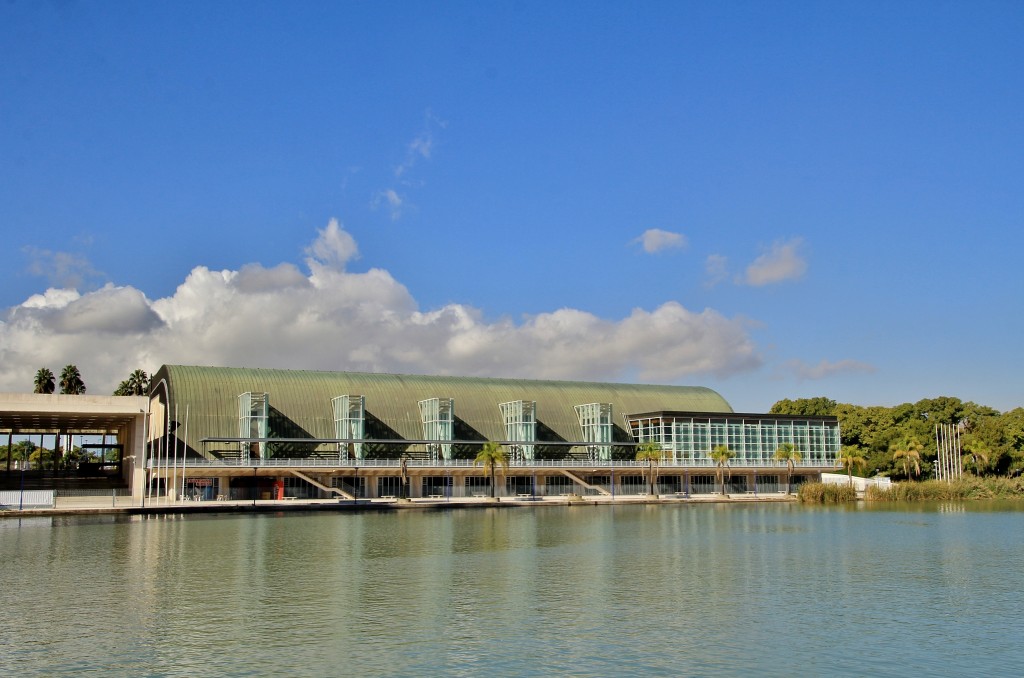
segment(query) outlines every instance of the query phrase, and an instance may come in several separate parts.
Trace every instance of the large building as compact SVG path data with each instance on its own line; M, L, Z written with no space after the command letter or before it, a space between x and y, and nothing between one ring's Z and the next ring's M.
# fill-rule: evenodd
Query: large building
M152 379L144 477L136 477L137 492L205 499L355 497L458 497L490 493L492 481L473 460L485 442L499 442L509 454L510 466L496 478L496 495L640 494L649 490L649 465L635 461L638 444L655 443L663 454L657 470L657 493L770 493L836 468L840 442L836 418L738 414L717 392L701 387L182 366L163 366ZM774 458L777 449L788 442L801 453L793 471ZM711 460L711 450L726 445L735 455L724 469Z

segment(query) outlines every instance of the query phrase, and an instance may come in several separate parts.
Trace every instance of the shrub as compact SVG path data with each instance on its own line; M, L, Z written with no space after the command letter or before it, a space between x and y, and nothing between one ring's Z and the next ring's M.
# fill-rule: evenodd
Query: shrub
M800 485L798 492L798 500L803 503L841 503L856 500L856 490L848 484L829 484L817 482L805 482Z
M887 489L869 487L865 495L866 500L887 501L921 501L1008 498L1024 498L1024 480L1017 478L981 478L974 476L967 476L954 481L927 480L918 482L908 481L898 483Z

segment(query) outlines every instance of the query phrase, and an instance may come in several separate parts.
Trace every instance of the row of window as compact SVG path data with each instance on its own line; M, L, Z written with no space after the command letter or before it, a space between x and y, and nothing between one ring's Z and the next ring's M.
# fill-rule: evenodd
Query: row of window
M717 446L726 446L744 461L769 461L781 445L792 444L804 460L816 462L834 461L838 456L840 444L838 422L824 420L754 419L709 416L657 416L627 419L630 432L636 442L654 442L660 444L672 460L689 460L704 457ZM595 443L593 451L597 459L610 459L613 430L612 405L608 403L590 403L575 407L584 442ZM455 401L450 398L432 398L419 402L424 440L450 441L454 439ZM507 440L529 443L537 440L537 419L536 402L519 400L498 404L504 422ZM344 395L333 399L336 438L364 438L365 414L365 397L357 395ZM241 437L267 437L268 393L244 393L239 396L240 432ZM432 446L433 453L445 459L450 459L451 445L443 444ZM533 445L517 446L516 455L525 460L533 459ZM361 445L355 444L355 457L362 458Z
M659 417L629 419L630 431L636 441L659 443L674 461L700 458L719 446L726 446L741 459L751 461L767 461L772 459L779 448L785 444L792 444L804 461L834 461L839 453L840 435L838 422L821 420L786 420L768 419L750 420L703 417Z
M785 491L787 487L786 477L781 475L735 476L723 478L721 482L713 475L673 475L658 475L655 491L660 494L683 493L709 493L722 491L722 481L728 493L754 492L775 493ZM419 497L465 497L485 495L490 493L490 478L485 476L470 476L463 478L448 476L426 476L418 479ZM538 479L527 476L509 476L502 483L506 494L520 495L531 494L549 496L588 493L587 488L565 476L550 476ZM614 477L604 476L583 476L587 485L600 488L607 492L638 494L650 492L650 479L643 475L623 475ZM395 476L376 478L376 497L397 497L403 495L402 478ZM367 497L367 478L335 478L335 486L358 497ZM790 480L790 486L794 487L806 480L806 476L794 475ZM308 496L297 487L289 488L293 496ZM413 487L407 486L405 490L410 493Z

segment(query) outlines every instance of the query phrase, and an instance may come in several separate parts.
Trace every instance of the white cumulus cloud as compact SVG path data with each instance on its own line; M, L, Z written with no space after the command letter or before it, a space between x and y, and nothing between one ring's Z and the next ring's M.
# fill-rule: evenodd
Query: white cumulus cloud
M801 278L806 271L807 263L799 251L803 241L797 238L786 242L777 242L773 244L769 251L759 256L747 267L742 282L752 286L762 286Z
M312 262L321 265L344 270L345 264L358 256L358 248L354 239L348 232L343 229L337 219L332 218L326 227L318 232L318 236L312 244L306 248L306 253L309 258L306 263Z
M91 286L104 277L102 273L94 269L90 262L82 254L59 251L53 251L29 246L22 249L28 260L27 271L33 275L42 277L48 281L51 286L58 288L79 288L87 285Z
M756 369L762 361L743 318L727 318L715 310L691 311L672 301L651 310L637 308L624 318L603 318L579 309L562 308L516 321L506 318L489 321L479 309L456 303L433 309L421 310L407 288L381 268L351 273L345 266L359 253L355 240L333 219L307 249L306 272L287 262L268 268L253 263L235 271L195 267L170 297L150 300L138 289L110 285L90 293L52 289L6 311L0 322L0 391L29 391L35 371L44 365L56 371L69 362L79 366L90 393L109 393L136 367L152 372L162 364L196 364L328 370L354 370L535 378L635 380L669 383L700 375L723 376Z
M654 228L644 231L644 233L633 241L641 244L642 247L645 252L651 254L670 249L681 249L686 247L688 243L686 237L681 234Z

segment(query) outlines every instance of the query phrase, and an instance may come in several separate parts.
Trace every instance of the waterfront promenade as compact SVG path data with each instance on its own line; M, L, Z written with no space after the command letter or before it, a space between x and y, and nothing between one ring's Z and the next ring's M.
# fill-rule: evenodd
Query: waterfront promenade
M255 513L309 511L369 511L504 508L547 506L628 505L646 504L788 502L796 501L796 494L775 493L722 495L709 493L693 494L674 493L655 496L635 494L613 496L593 495L489 497L414 498L406 500L391 498L357 499L262 499L254 500L176 501L160 498L141 502L128 496L57 497L53 507L29 507L19 510L17 506L0 508L0 519L28 516L123 515L201 514L210 513Z

